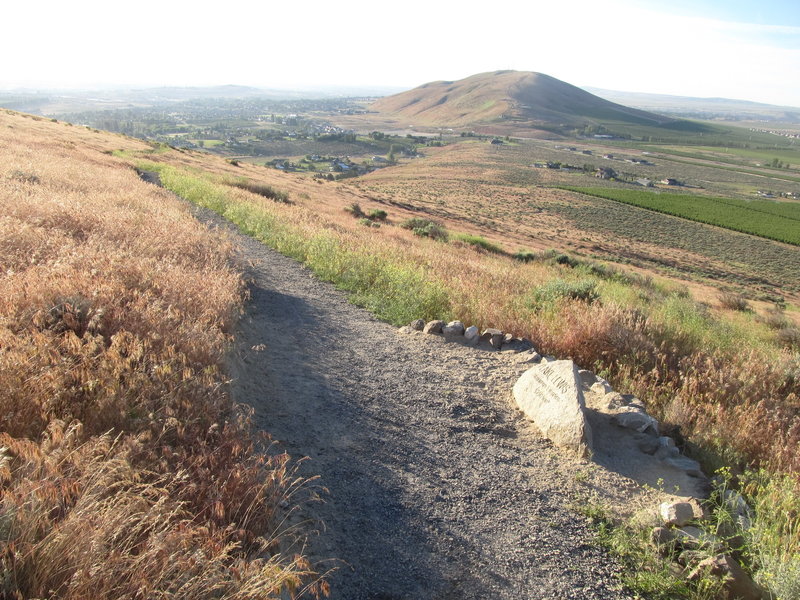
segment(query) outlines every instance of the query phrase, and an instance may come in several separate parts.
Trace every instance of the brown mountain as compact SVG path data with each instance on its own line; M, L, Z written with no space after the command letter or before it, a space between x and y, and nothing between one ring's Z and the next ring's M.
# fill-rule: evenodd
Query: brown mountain
M372 105L371 109L388 116L399 117L410 123L422 126L461 127L483 124L515 123L521 125L526 122L533 126L547 124L570 125L603 124L611 122L644 125L658 125L670 122L675 119L610 102L565 82L541 73L513 71L498 71L479 74L457 81L440 81L428 83L411 90L380 99Z

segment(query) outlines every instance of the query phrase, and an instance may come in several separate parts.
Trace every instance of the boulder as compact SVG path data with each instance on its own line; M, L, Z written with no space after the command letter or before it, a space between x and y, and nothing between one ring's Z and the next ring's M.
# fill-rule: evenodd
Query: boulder
M694 510L692 505L687 502L664 502L659 506L659 511L665 525L670 526L682 527L688 524L694 517Z
M759 600L768 596L765 591L750 578L735 559L728 555L720 554L700 561L688 576L688 580L697 580L710 574L720 579L723 585L723 594L720 598L744 600Z
M407 325L412 329L416 331L421 331L424 329L425 325L425 321L422 319L417 319L413 321Z
M554 444L580 457L589 457L592 450L592 440L591 429L585 414L585 402L581 388L581 382L576 364L568 360L562 360L537 365L529 369L518 379L513 388L514 398L520 408Z
M436 334L441 333L442 329L445 325L445 322L441 320L434 320L427 323L423 328L423 332L429 334Z
M470 326L465 329L464 334L465 339L470 343L476 343L480 340L479 329L475 326Z

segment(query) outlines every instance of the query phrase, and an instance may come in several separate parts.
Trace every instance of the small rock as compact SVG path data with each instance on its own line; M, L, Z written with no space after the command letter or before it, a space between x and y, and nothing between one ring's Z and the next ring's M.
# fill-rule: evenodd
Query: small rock
M672 551L673 543L676 539L676 535L673 530L665 527L655 527L651 532L651 540L663 555Z
M425 321L422 319L417 319L413 321L408 325L408 326L417 331L421 331L424 329L425 325Z
M434 320L427 323L423 328L423 332L429 334L436 334L441 333L442 329L445 325L445 322L441 320Z
M516 352L522 352L530 350L533 348L533 344L529 340L522 338L513 337L506 342L504 337L503 348L504 350L508 350Z
M546 355L541 359L542 363L550 363L555 362L557 361L556 357L555 357L551 355Z
M463 335L465 330L464 324L460 321L452 321L448 323L445 327L453 331L457 335Z
M716 551L723 546L719 539L713 534L706 532L695 526L685 526L681 528L674 530L678 540L685 549L705 549L711 551Z
M654 455L659 448L658 441L651 436L643 436L642 435L643 439L639 440L638 445L639 450L644 453L650 455Z
M694 511L692 505L687 502L677 502L673 503L665 502L659 506L659 511L665 525L672 526L682 527L688 524L694 517Z
M481 340L487 340L491 346L498 349L502 346L504 335L502 331L496 329L488 328L482 332L481 336Z
M462 337L465 330L463 325L459 322L453 322L458 324L455 325L448 324L441 329L442 333L445 337L449 339L458 338Z
M464 332L464 336L467 341L471 343L475 343L480 339L479 330L476 326L471 326L466 328Z
M736 522L742 530L746 531L750 529L752 525L753 513L743 496L734 490L726 489L723 493L724 504L731 514Z
M665 460L669 458L677 457L681 454L678 448L674 446L658 446L658 447L654 454L655 458L661 460Z
M766 597L765 591L750 578L735 559L727 555L721 554L701 561L687 577L692 581L697 580L709 574L719 578L723 582L724 599L759 600Z
M542 359L541 355L537 352L533 350L529 351L520 353L517 357L517 362L522 363L539 363Z
M679 455L671 458L667 458L664 462L674 467L684 471L690 476L700 478L704 478L705 476L698 462L687 457Z
M622 427L641 432L649 431L655 435L658 435L658 421L652 417L643 412L635 410L629 410L615 414L612 418L613 422Z
M685 567L692 569L700 562L709 557L706 553L694 550L685 550L680 553L677 559L678 563Z

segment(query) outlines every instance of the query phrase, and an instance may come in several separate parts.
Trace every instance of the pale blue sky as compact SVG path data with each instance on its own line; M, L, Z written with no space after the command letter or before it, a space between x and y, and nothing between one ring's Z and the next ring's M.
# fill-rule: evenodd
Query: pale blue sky
M237 84L270 87L302 87L340 85L374 85L412 87L432 80L461 78L480 72L502 69L540 71L579 86L703 97L727 97L800 107L800 1L780 0L743 1L737 0L570 0L486 1L470 0L306 0L298 3L242 0L208 5L186 0L139 0L131 4L92 0L39 0L34 4L10 3L3 8L5 27L0 40L0 87L27 86L93 87L103 85L190 85Z

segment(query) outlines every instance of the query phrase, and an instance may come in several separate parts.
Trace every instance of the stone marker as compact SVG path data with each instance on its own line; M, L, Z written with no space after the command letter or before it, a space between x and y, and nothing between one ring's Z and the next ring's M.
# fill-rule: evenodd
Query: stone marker
M436 334L440 333L445 324L445 322L441 320L434 320L429 322L424 326L423 331L425 333L432 334Z
M585 416L585 404L577 367L571 360L560 360L534 366L524 373L514 385L513 394L518 405L527 416L534 421L544 435L557 445L581 457L588 457L592 450L591 430Z
M422 331L425 325L425 321L422 319L416 319L409 324L409 327L417 331Z

